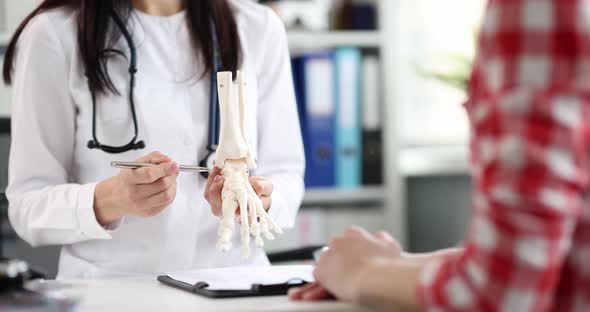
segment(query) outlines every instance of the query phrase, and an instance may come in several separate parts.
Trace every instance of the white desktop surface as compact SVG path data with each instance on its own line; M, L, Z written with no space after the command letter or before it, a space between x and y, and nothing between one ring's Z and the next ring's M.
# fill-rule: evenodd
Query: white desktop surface
M121 311L236 311L324 311L368 311L360 307L336 302L301 303L289 301L286 296L226 299L209 299L161 284L154 279L140 278L142 279L100 280L46 281L31 283L28 288L46 293L51 296L69 298L79 298L79 304L75 311L86 312L110 311L114 312Z

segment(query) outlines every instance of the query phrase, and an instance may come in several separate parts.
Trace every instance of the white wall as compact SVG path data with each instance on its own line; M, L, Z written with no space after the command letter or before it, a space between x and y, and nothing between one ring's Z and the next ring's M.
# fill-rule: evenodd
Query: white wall
M395 35L385 34L395 41L396 57L396 66L394 73L398 84L396 88L396 104L400 106L397 121L399 127L401 140L403 145L424 145L466 142L469 130L466 115L462 106L465 99L464 92L421 75L420 70L445 72L453 68L452 56L474 56L474 41L483 11L485 0L446 0L442 1L424 0L398 0Z
M27 14L33 10L35 6L39 1L37 0L0 0L0 29L4 35L1 35L0 38L9 38L14 31L22 21ZM10 104L11 100L10 89L2 83L0 83L0 116L6 116L10 114ZM3 46L8 42L2 42Z
M3 16L5 17L6 25L5 29L9 31L13 31L20 23L25 16L32 10L39 1L35 0L3 0L4 4L3 3L4 12Z

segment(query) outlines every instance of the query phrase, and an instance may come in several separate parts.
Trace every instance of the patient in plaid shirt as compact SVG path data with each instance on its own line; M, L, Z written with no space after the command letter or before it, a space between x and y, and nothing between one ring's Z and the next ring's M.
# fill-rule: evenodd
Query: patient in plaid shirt
M466 106L472 128L473 219L462 247L423 255L402 253L396 241L385 233L372 234L354 227L331 241L329 250L323 253L315 271L316 283L289 293L293 299L317 300L332 297L390 311L391 307L420 308L426 311L590 311L590 201L587 197L590 185L590 0L489 0L481 32L478 55L469 86L469 99Z

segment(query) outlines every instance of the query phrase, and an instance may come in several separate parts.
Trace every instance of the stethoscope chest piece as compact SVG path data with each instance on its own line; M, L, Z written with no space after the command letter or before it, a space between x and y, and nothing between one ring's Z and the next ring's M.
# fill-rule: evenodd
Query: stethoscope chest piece
M216 152L213 150L209 150L206 156L200 161L199 166L208 168L212 170L214 168L215 164ZM209 172L201 172L201 174L204 178L208 178L209 176Z

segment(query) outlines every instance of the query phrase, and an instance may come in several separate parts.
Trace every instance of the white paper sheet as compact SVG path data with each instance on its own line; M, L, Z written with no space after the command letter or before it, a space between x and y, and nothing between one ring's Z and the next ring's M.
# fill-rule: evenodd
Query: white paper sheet
M253 284L276 284L285 283L293 279L298 279L310 282L314 281L312 273L314 267L310 265L292 265L290 266L252 267L236 267L187 271L166 273L170 278L193 285L199 282L206 282L210 286L206 289L217 290L249 290Z

